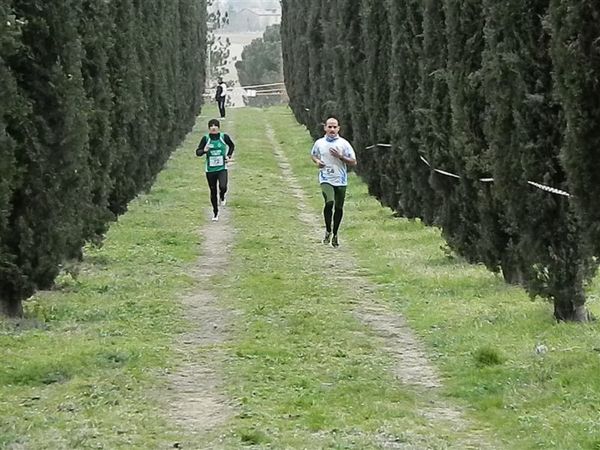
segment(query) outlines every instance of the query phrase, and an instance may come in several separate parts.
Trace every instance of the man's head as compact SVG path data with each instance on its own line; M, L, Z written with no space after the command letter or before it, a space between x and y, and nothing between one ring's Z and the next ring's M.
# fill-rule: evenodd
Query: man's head
M220 128L220 124L219 120L215 119L212 119L208 121L208 128L210 133L218 133Z
M223 81L222 77L218 77L218 82L219 84L223 82Z
M328 137L334 138L338 136L339 130L339 124L338 120L334 117L329 117L326 121L324 127L325 132Z

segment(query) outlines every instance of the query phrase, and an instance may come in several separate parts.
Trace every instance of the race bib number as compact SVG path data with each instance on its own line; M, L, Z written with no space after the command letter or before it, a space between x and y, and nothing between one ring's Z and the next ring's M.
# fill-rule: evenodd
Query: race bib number
M218 155L220 156L210 156L209 159L209 166L211 167L222 166L224 162L224 159L222 155Z

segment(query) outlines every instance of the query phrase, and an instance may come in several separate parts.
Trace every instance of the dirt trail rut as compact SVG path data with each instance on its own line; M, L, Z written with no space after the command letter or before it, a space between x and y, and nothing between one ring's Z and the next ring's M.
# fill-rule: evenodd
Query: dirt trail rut
M223 347L230 338L234 312L227 309L219 302L215 286L219 285L218 277L226 273L235 230L232 225L228 206L220 206L219 221L211 222L212 210L207 196L198 200L200 204L208 205L199 212L208 218L198 233L202 240L200 259L194 269L194 275L198 281L197 288L182 300L186 318L189 322L189 330L176 341L175 348L185 362L178 370L170 375L169 417L184 430L193 435L205 435L212 432L229 420L235 412L235 405L224 393L223 378L221 372L225 355Z

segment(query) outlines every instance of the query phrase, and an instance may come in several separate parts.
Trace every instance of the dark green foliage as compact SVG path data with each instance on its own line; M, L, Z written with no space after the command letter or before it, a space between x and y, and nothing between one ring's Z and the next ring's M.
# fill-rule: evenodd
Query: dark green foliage
M64 260L80 258L83 244L87 241L99 242L115 214L122 213L131 199L142 189L149 187L174 147L190 126L200 106L204 67L203 57L190 58L205 42L205 6L202 2L157 0L145 2L130 0L99 2L88 0L67 0L59 2L21 0L0 3L0 74L2 94L0 98L0 145L2 177L0 181L0 312L17 316L21 311L21 301L37 289L50 287ZM180 9L186 12L185 20L179 16Z
M431 172L421 160L419 149L420 131L417 127L418 92L421 79L419 63L422 51L423 21L423 3L415 0L408 0L397 2L389 0L388 5L392 36L391 72L395 75L390 80L391 103L390 120L392 152L390 163L397 175L398 210L408 218L422 218L427 223L432 223L434 218L432 208L435 198L435 194L428 181Z
M491 177L491 167L486 155L487 144L483 130L483 120L485 108L485 99L481 79L481 62L484 45L484 13L481 1L468 0L454 1L445 1L445 13L447 48L446 74L451 110L451 119L448 125L449 137L447 151L441 151L434 161L436 166L461 175L460 183L442 176L436 176L434 184L441 194L442 202L437 213L436 222L440 225L444 237L452 249L472 262L483 262L490 270L497 271L500 267L500 260L505 252L507 241L506 233L501 225L501 214L491 193L494 184L479 182L482 177Z
M552 53L557 95L563 108L566 125L561 156L564 167L569 177L569 190L575 196L574 201L582 217L589 241L597 256L600 251L600 185L597 180L600 172L600 3L594 0L551 0L550 17L552 32Z
M97 242L105 232L109 222L114 216L108 209L108 201L112 185L110 170L115 151L111 137L111 119L110 115L113 94L110 83L108 61L108 51L114 45L113 36L113 25L110 19L110 11L106 2L88 0L83 2L82 7L83 15L89 19L80 22L79 27L83 49L82 68L83 84L89 104L88 118L89 158L88 164L94 176L92 177L90 210L87 216L85 237Z
M387 143L391 140L388 129L389 115L391 42L390 37L390 26L387 19L384 0L373 1L369 0L362 0L360 13L361 37L362 46L365 57L364 61L363 102L364 122L359 128L366 139L366 143L370 146L379 143ZM388 171L391 151L387 148L374 147L368 150L361 148L359 153L361 161L358 171L368 184L370 193L380 200L385 205L393 207L397 206L396 182L394 170Z
M79 22L76 12L81 4L73 0L57 3L20 2L14 11L18 18L28 18L22 28L22 50L8 59L9 63L17 78L19 91L30 105L30 111L23 123L9 127L9 133L18 144L17 163L22 175L11 196L10 228L7 232L8 251L20 273L18 287L14 288L14 279L3 279L0 283L3 299L9 302L20 301L20 297L28 295L36 288L45 288L50 286L59 269L60 261L78 257L83 242L85 229L84 220L91 198L91 175L88 163L88 130L86 113L88 109L81 73L82 48L77 29Z
M325 106L330 98L329 97L326 87L334 82L331 77L331 72L326 69L330 63L325 42L324 29L324 22L328 16L323 16L322 9L326 2L322 0L309 0L307 28L308 46L308 95L311 100L309 107L309 115L314 126L310 130L313 136L318 136L323 134L323 125L326 113Z
M290 106L298 120L305 125L309 125L311 99L309 95L308 58L308 37L306 33L309 0L301 0L293 2L282 2L282 20L281 24L282 54L284 69L284 77L286 85L286 90L290 99Z
M488 105L486 133L490 148L494 179L494 193L501 204L507 221L512 265L516 265L529 292L553 300L557 319L572 320L578 317L585 301L583 284L593 266L591 258L582 245L581 230L566 198L541 191L528 185L529 180L560 188L566 188L566 176L559 162L559 154L563 130L561 106L554 101L552 90L552 68L548 48L549 37L541 22L548 8L548 0L513 0L501 5L490 0L486 3L486 49L484 53L484 74Z
M365 56L361 31L360 18L356 13L359 9L361 0L338 0L336 9L337 19L334 23L338 24L333 39L328 45L332 50L332 57L334 79L333 90L335 101L335 108L333 112L341 122L342 135L352 140L357 154L362 156L362 150L367 146L372 144L364 131L365 113L364 108L365 64Z
M0 314L17 315L21 313L21 305L16 294L21 291L30 292L30 288L27 284L27 280L19 269L17 257L14 251L11 238L12 230L11 220L12 212L12 198L14 191L22 185L22 173L19 169L17 158L19 143L11 134L11 129L17 129L29 113L27 102L18 89L16 75L7 64L7 59L14 57L21 51L22 24L16 20L9 2L1 2L0 8L0 174L0 280L6 280L0 291Z
M446 67L447 52L444 19L443 2L439 0L428 0L423 3L423 37L421 55L421 63L419 69L419 87L416 93L415 121L418 132L418 152L436 167L444 167L453 172L460 171L459 167L450 159L448 150L451 119ZM437 223L443 222L438 216L447 211L439 205L441 197L446 197L455 193L460 184L456 179L445 177L434 172L430 172L430 183L437 191L437 196L431 195L428 190L423 192L427 194L427 200L422 206L421 216L431 222L434 217Z
M263 34L263 37L255 39L242 50L241 60L237 61L235 65L241 85L245 86L265 84L281 82L283 78L282 65L281 48L280 25L276 24L268 27Z
M352 142L358 153L358 172L369 184L369 191L400 214L439 226L451 249L471 262L482 263L495 272L501 270L508 282L522 284L532 296L538 295L553 301L558 320L585 320L584 285L597 269L592 256L600 251L600 193L597 186L600 106L600 9L594 1L556 0L495 1L459 0L376 0L304 0L283 3L282 37L285 79L293 112L315 137L322 134L321 121L332 112L340 118L343 132ZM529 180L573 192L575 197L564 197L534 188ZM457 174L459 179L438 173L434 168ZM391 145L368 150L368 146L378 143ZM420 158L425 157L433 167L428 167Z

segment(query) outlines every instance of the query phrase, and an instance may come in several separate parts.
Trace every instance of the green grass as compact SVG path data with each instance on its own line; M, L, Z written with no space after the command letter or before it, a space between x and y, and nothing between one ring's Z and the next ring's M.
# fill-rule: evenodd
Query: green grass
M77 278L62 274L54 291L40 293L26 303L26 320L0 324L0 448L56 449L61 448L168 448L181 441L185 448L372 449L406 445L415 448L462 448L471 433L489 429L488 438L500 447L519 449L600 449L600 397L598 325L554 324L549 303L529 300L521 289L507 285L498 277L446 253L438 230L396 217L368 195L366 185L352 175L340 237L344 251L351 250L357 265L354 275L367 277L377 291L371 295L395 312L403 314L422 341L444 379L443 400L465 409L474 427L461 431L444 422L429 423L420 412L434 397L397 382L391 372L392 358L382 348L382 342L350 312L366 294L329 275L327 268L334 250L321 244L310 227L298 220L297 201L287 186L263 131L269 122L304 191L310 211L320 218L322 199L309 153L312 142L305 129L295 123L285 107L265 110L230 109L222 131L231 132L238 148L231 174L232 188L228 203L236 232L228 272L211 278L212 286L202 286L189 274L200 256L201 228L207 221L208 196L200 162L193 157L195 145L206 125L202 116L195 132L174 155L150 192L133 201L129 211L112 226L102 249L88 248ZM170 423L165 412L166 374L183 362L181 352L173 352L176 336L195 326L187 321L178 299L194 289L212 288L223 307L235 310L231 339L219 346L224 358L215 363L226 381L226 392L238 405L235 416L214 434L199 437ZM599 286L590 287L590 309L599 316ZM197 357L210 360L207 349L198 349Z

